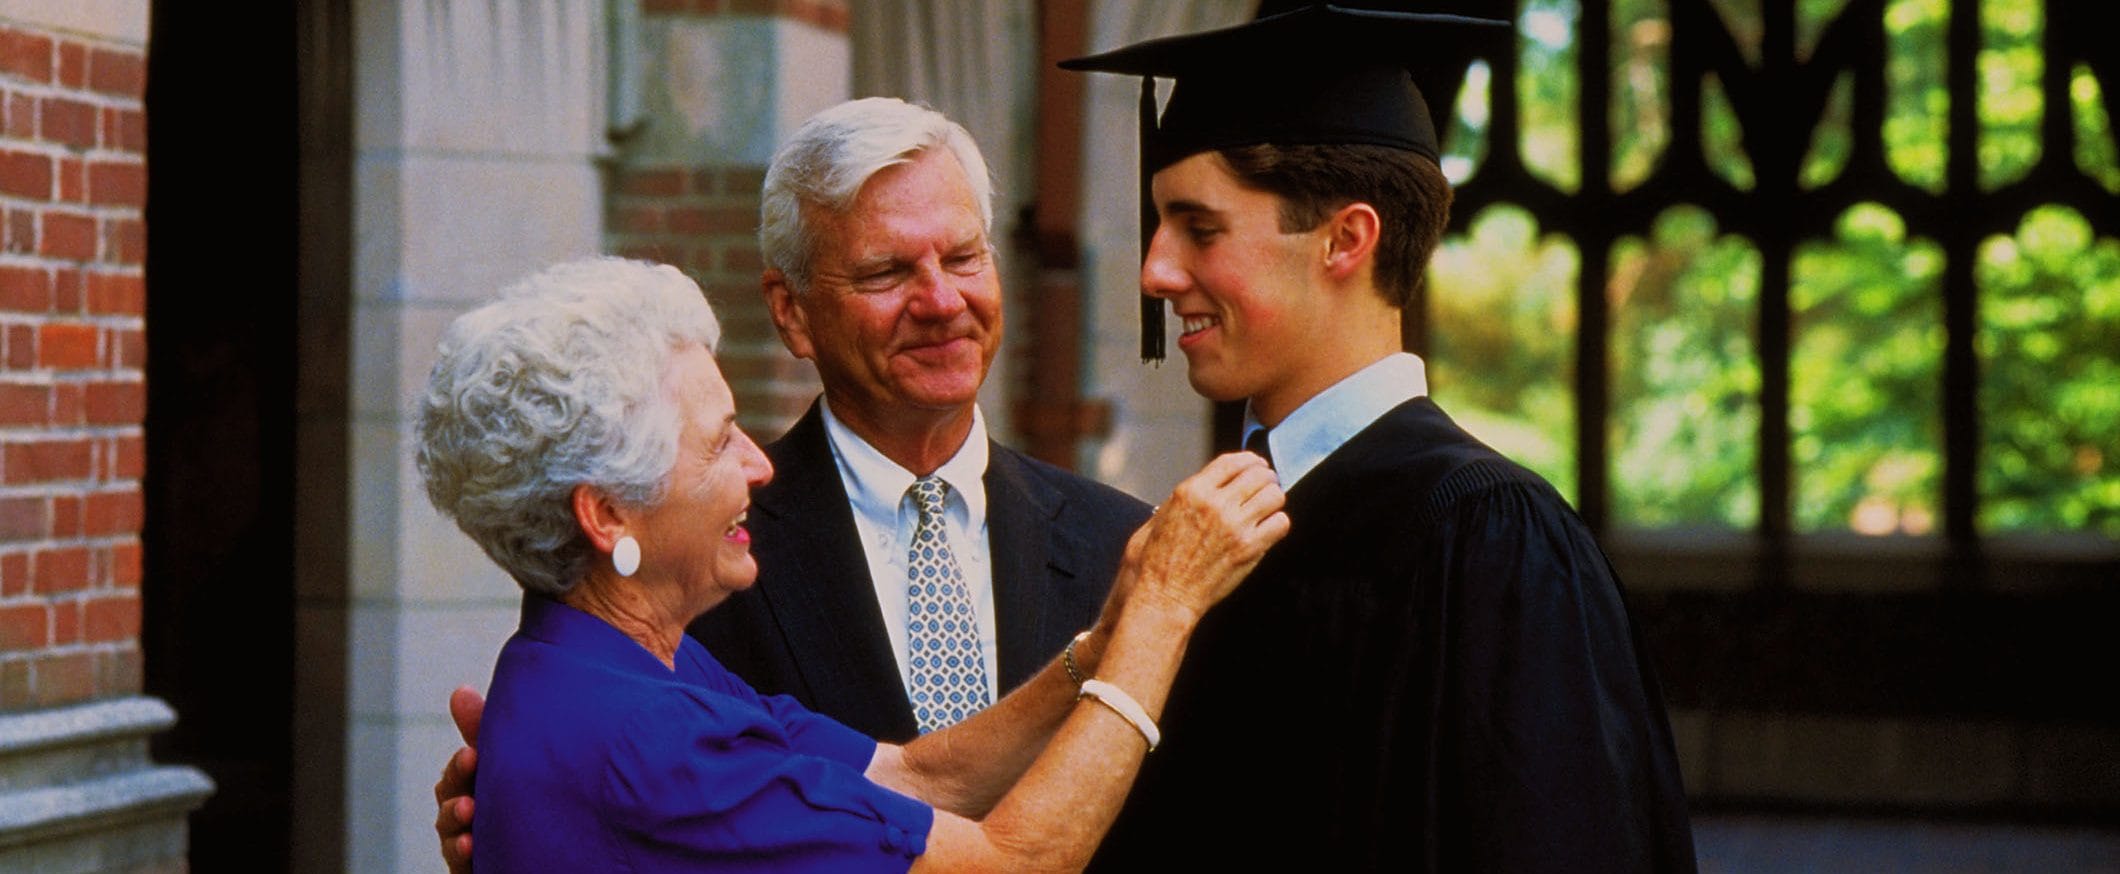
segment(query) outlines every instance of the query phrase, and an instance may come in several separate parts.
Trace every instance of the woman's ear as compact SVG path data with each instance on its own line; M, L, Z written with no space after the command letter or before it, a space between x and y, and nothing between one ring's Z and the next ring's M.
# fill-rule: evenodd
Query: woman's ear
M578 525L598 552L609 554L620 537L629 534L627 515L607 494L589 484L577 484L571 494L571 505Z
M1376 209L1368 203L1357 201L1339 208L1326 222L1326 251L1324 264L1327 274L1336 280L1345 281L1355 276L1364 266L1372 263L1380 235L1381 221Z

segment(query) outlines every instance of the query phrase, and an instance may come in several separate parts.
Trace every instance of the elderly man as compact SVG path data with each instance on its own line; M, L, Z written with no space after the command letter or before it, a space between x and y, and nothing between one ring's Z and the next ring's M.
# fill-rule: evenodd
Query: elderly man
M965 708L921 705L956 694L973 707L1021 684L1095 617L1128 535L1146 518L1148 507L1123 493L991 443L975 399L1002 338L1001 294L991 241L991 195L985 162L965 129L932 110L887 97L841 103L810 118L775 155L764 182L761 231L765 295L780 336L792 354L814 362L824 388L822 400L766 451L779 475L757 493L751 524L762 571L759 584L691 628L721 662L765 693L786 693L862 732L898 742L962 716ZM907 491L930 475L944 483L942 532L954 549L973 626L957 637L929 634L920 618L936 604L908 587L908 549L922 516Z
M1175 79L1164 113L1143 123L1157 226L1141 272L1143 292L1172 304L1192 387L1215 401L1247 400L1247 444L1270 458L1287 493L1292 532L1200 631L1169 700L1165 745L1155 754L1097 859L1100 870L1214 870L1686 872L1695 867L1680 777L1662 698L1610 568L1587 528L1549 484L1471 438L1427 397L1422 360L1400 350L1400 318L1447 223L1451 191L1439 170L1433 122L1403 63L1499 22L1352 10L1318 4L1227 29L1134 45L1062 66Z
M1096 618L1128 537L1150 514L1145 503L990 441L976 398L1002 337L1001 294L991 241L991 189L984 160L966 130L933 110L887 97L842 102L808 119L776 154L765 177L760 234L764 295L789 352L816 365L824 395L786 434L764 448L777 476L754 493L749 525L760 572L754 588L737 594L688 629L720 662L763 694L789 694L810 708L880 740L899 743L962 718L1030 678ZM452 755L436 788L445 857L459 869L467 859L471 749ZM931 566L914 547L924 535L948 544L952 561L933 584L912 585ZM467 741L475 738L481 703L475 692L459 688L450 709Z

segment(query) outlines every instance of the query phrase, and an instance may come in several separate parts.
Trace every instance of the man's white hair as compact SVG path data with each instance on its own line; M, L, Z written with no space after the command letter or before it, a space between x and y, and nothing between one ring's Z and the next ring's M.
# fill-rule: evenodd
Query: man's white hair
M946 148L957 160L970 182L984 231L992 232L992 188L986 163L966 129L935 110L895 98L873 97L847 101L813 115L777 150L767 170L763 186L759 240L764 265L781 272L796 292L808 290L816 240L804 212L806 207L843 214L870 178L886 167L909 162L930 148Z

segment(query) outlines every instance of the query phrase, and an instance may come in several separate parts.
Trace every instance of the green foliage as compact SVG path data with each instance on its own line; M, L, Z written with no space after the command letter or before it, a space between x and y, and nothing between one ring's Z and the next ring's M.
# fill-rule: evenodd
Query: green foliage
M1572 298L1580 260L1573 242L1557 236L1540 236L1535 218L1521 208L1502 206L1483 211L1469 224L1469 233L1446 238L1431 261L1430 280L1434 344L1429 363L1434 393L1453 417L1486 443L1544 476L1573 501L1575 494L1573 363L1576 311Z
M1981 0L1983 46L1978 60L1981 88L1977 105L1980 122L1979 151L1982 186L1991 190L2021 178L2040 157L2042 104L2039 84L2045 62L2040 42L2043 4L2021 0Z
M1800 246L1792 265L1791 425L1795 523L1800 530L1849 529L1871 534L1930 534L1940 516L1941 470L1940 383L1944 336L1941 307L1942 250L1931 241L1907 241L1900 216L1875 204L1853 207L1840 218L1834 240Z
M1902 217L1877 204L1847 209L1828 239L1805 242L1792 254L1790 424L1794 524L1801 530L1926 535L1940 526L1943 467L1941 406L1944 254L1934 241L1908 237ZM1748 528L1758 523L1759 358L1755 338L1761 262L1750 242L1727 236L1698 208L1665 211L1647 237L1615 245L1605 286L1611 308L1612 410L1608 428L1613 517L1625 526ZM1988 241L1978 258L1981 445L1978 456L1978 522L1990 532L2087 532L2120 539L2120 241L2094 237L2086 220L2062 208L2028 213L2015 235ZM1535 218L1514 207L1496 207L1475 218L1468 233L1445 240L1431 271L1432 377L1444 405L1476 434L1575 494L1574 297L1579 259L1573 242L1540 233ZM1885 160L1908 183L1941 193L1946 185L1946 55L1950 0L1886 0ZM1982 0L1977 109L1982 188L2020 179L2041 156L2041 0ZM1525 0L1520 33L1521 150L1534 172L1566 191L1577 186L1576 0ZM1616 0L1612 5L1613 185L1622 192L1646 180L1670 141L1667 0ZM2096 76L2081 66L2069 72L2076 163L2096 184L2120 195L2120 161ZM1852 146L1850 80L1840 77L1801 166L1800 184L1815 189L1844 173ZM1755 184L1737 116L1712 76L1703 82L1702 135L1710 165L1742 190ZM1487 132L1485 77L1471 77L1450 151L1463 168L1477 161ZM1712 7L1757 66L1761 0L1713 0ZM1847 0L1797 0L1798 53L1807 56Z
M2029 213L2014 236L1993 238L1983 247L1976 271L1982 301L1977 347L1981 355L1983 436L1980 473L1980 525L1987 531L2091 531L2120 539L2120 240L2092 237L2088 224L2072 210L2049 206Z
M1616 0L1612 5L1612 44L1610 49L1613 65L1609 122L1613 137L1611 177L1614 190L1626 191L1646 180L1669 142L1669 86L1668 56L1670 37L1667 8L1663 0Z
M2100 183L2109 193L2120 194L2120 156L2116 156L2114 133L2102 102L2100 84L2087 67L2079 64L2071 73L2070 93L2074 111L2076 147L2075 159L2079 169Z
M1746 240L1718 235L1712 216L1695 208L1676 208L1661 216L1650 241L1628 240L1615 247L1608 290L1613 316L1613 414L1610 441L1615 448L1612 507L1619 522L1640 527L1700 526L1744 529L1757 520L1758 358L1754 337L1759 270L1759 254Z
M1941 193L1946 183L1946 135L1950 96L1946 88L1946 32L1948 21L1947 0L1890 0L1884 16L1888 42L1886 65L1887 111L1884 127L1887 163L1907 183Z
M1576 0L1525 0L1518 17L1525 38L1519 41L1517 86L1523 129L1523 158L1527 169L1565 193L1577 190L1581 181L1578 106L1579 86L1575 75L1578 7Z

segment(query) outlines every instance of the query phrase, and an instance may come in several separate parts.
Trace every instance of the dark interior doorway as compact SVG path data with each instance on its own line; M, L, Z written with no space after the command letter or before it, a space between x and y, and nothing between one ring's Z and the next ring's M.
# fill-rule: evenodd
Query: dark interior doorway
M146 106L149 135L146 476L143 643L147 692L168 701L181 716L176 727L153 742L157 760L197 765L215 780L218 792L191 819L192 871L270 871L288 869L291 796L294 639L293 524L297 125L294 41L294 13L265 3L243 13L252 37L238 39L229 15L207 14L189 3L152 3Z

